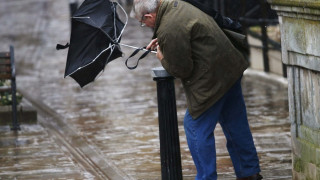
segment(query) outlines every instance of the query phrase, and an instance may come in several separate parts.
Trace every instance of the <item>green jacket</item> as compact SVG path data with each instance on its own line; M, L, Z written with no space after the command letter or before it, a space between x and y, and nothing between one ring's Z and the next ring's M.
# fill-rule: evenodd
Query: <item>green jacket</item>
M216 23L214 19L193 6L183 1L177 0L163 0L158 10L157 14L154 34L154 38L158 38L159 45L164 57L161 62L167 72L176 77L181 79L186 95L189 112L194 119L198 117L221 98L242 75L244 71L248 66L248 63L239 51L235 48Z

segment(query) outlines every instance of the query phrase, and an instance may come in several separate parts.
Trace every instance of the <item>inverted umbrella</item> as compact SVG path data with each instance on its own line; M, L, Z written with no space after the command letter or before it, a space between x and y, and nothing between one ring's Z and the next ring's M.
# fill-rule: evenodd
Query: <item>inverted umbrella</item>
M106 0L85 0L73 15L72 19L70 44L63 46L58 44L56 49L63 49L69 47L65 72L65 77L70 76L82 87L95 80L97 76L104 68L106 64L115 59L122 56L122 52L118 44L120 41L125 25L119 18L116 9L117 3Z

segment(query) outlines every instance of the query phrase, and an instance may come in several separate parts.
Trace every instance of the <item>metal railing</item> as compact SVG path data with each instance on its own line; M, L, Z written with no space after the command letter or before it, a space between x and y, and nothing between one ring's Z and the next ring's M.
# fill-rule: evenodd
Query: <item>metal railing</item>
M220 13L221 15L229 17L235 20L240 21L243 26L243 30L245 34L249 35L261 41L262 46L248 45L251 47L258 48L262 49L263 60L264 70L266 72L270 72L269 57L268 53L270 49L274 50L281 51L281 44L269 38L267 33L268 27L279 24L278 17L275 11L272 10L266 0L217 0L207 5L212 5L214 9ZM250 30L250 27L254 26L259 26L262 32L257 33ZM286 66L282 63L283 76L287 78ZM209 0L201 0L205 1L209 2Z

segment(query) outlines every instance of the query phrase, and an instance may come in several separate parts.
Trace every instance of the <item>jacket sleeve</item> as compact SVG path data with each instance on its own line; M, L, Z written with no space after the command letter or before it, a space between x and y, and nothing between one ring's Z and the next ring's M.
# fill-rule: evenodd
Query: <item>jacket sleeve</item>
M159 45L164 57L161 61L162 66L165 68L168 73L175 77L183 79L188 77L192 75L191 74L193 70L193 63L191 50L190 35L188 32L189 31L181 31L169 32L165 32L161 34L159 34L158 39Z

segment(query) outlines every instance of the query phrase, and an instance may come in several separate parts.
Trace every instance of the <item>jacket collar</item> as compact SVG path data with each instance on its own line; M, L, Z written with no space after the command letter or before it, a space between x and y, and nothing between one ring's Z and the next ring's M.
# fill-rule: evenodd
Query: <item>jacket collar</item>
M164 14L169 4L169 1L165 0L161 0L160 3L156 16L156 20L154 29L154 33L152 39L154 39L158 36L156 35L158 28L159 28L162 17Z

